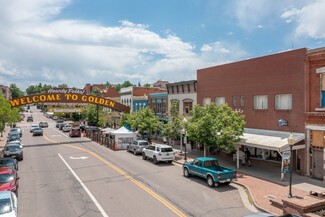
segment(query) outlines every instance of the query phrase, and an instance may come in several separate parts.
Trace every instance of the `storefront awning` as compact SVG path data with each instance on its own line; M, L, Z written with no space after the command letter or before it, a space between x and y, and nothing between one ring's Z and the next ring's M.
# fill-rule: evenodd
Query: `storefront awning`
M286 151L284 150L289 150L289 145L287 140L288 136L289 138L290 132L278 131L266 130L247 128L245 128L245 132L243 136L242 135L241 140L238 144L251 147L254 147L281 152ZM305 139L305 134L303 133L294 133L293 131L293 135L295 139L296 143L297 143ZM299 145L298 147L294 146L295 148L294 149L300 148L304 148L304 145Z

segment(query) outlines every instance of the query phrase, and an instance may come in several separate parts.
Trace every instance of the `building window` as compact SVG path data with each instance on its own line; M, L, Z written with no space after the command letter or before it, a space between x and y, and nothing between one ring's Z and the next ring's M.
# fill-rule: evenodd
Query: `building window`
M166 101L164 99L163 104L163 114L165 115L167 110L166 107L167 109L166 105Z
M268 96L266 95L258 95L254 96L254 109L268 109Z
M278 109L292 109L292 94L278 94L280 95L275 95L275 108Z
M207 107L205 106L211 103L211 98L203 98L203 107Z
M215 100L215 105L218 106L224 104L225 104L225 97L216 97Z
M161 114L161 101L159 100L157 100L157 114Z
M153 114L155 114L155 101L151 102L153 103Z
M188 101L183 103L183 107L184 109L183 114L189 115L191 110L192 110L192 105L193 103Z
M233 96L233 106L236 106L237 102L236 104L236 96Z
M244 96L241 96L240 99L241 106L244 106Z
M171 100L171 108L172 108L171 112L174 113L175 111L179 111L179 101L177 100Z

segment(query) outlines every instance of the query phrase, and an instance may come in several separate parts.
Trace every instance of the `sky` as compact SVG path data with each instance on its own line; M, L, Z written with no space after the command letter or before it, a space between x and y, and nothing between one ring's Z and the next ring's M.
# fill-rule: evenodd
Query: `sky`
M7 85L14 83L24 91L28 86L41 83L55 85L65 83L72 87L83 88L86 83L121 83L128 80L135 84L153 83L160 79L175 82L196 79L197 69L218 65L305 47L316 48L325 46L325 0L232 0L227 1L211 0L166 0L162 1L140 0L0 0L0 84Z

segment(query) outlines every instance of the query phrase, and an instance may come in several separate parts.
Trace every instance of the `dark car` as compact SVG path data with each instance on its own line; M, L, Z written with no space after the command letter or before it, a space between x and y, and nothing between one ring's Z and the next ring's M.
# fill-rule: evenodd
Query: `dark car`
M21 141L20 137L21 136L17 133L11 132L13 133L9 133L8 136L7 143L11 142L12 141Z
M21 138L22 134L22 131L20 127L14 127L16 128L12 128L10 132L11 134L11 132L14 133L18 133L20 136Z
M2 156L5 157L9 157L16 158L18 160L23 160L23 148L18 144L12 143L14 144L8 143L10 144L5 145L4 149L2 151Z
M17 194L18 194L19 182L19 177L17 171L12 169L11 167L1 167L0 170L0 191L11 191Z
M0 158L0 167L12 167L16 170L18 170L18 161L16 159L9 157L7 158Z
M69 133L69 136L72 137L81 137L81 130L78 128L72 128Z
M43 131L42 128L38 127L36 128L34 128L33 131L33 136L42 135L43 135Z
M31 116L27 117L27 122L33 122L33 118L34 117Z

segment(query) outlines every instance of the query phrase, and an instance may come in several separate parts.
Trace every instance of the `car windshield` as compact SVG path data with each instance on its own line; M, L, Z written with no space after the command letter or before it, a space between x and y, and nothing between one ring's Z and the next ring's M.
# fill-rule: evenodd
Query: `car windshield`
M14 181L14 177L13 177L12 173L9 173L5 174L0 174L0 183L6 183Z
M148 144L148 142L139 142L139 145L142 146L147 146Z
M210 161L205 161L204 163L204 167L211 167L218 166L218 162L215 160L208 160Z
M37 127L33 130L36 131L42 131L42 129L38 127Z
M161 148L161 152L173 152L173 149L171 148Z
M20 150L20 147L19 146L15 146L9 145L11 146L6 146L5 149L7 151L13 151Z
M35 125L32 125L31 128L37 128L39 126Z
M11 212L12 211L11 202L9 198L4 198L6 199L0 199L0 213L1 215L7 213Z
M4 166L13 165L14 163L14 161L9 159L8 160L6 159L0 159L0 166Z
M16 132L20 130L18 128L14 128L10 130L12 131L10 132Z

